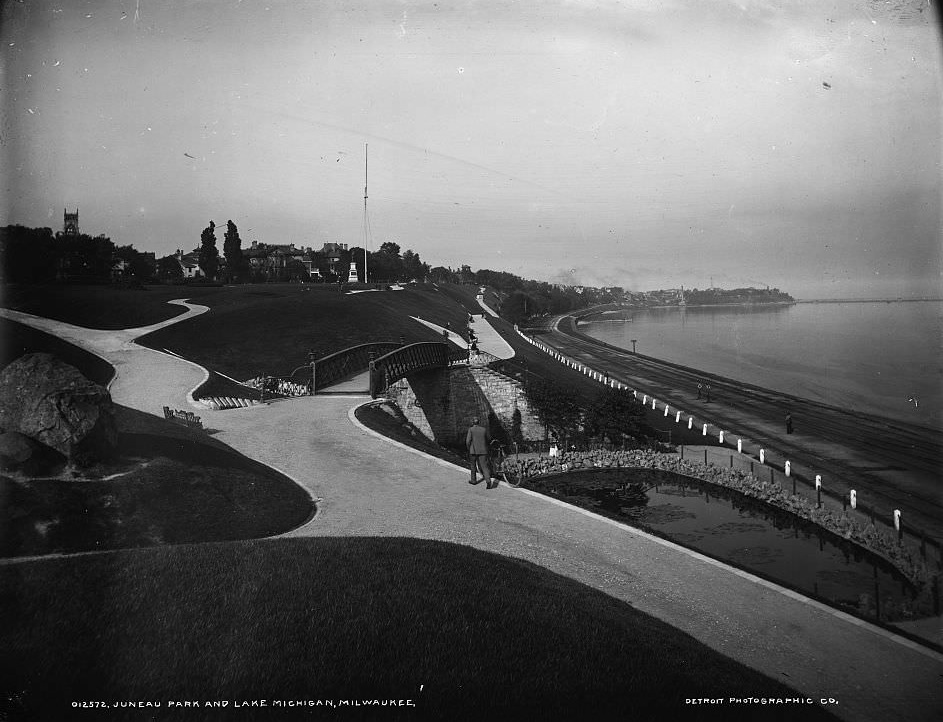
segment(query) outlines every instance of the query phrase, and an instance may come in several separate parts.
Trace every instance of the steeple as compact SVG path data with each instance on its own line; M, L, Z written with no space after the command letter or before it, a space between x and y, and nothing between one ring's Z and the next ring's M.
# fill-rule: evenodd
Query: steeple
M79 212L77 207L75 213L70 213L64 208L64 214L63 235L70 236L75 236L79 235Z

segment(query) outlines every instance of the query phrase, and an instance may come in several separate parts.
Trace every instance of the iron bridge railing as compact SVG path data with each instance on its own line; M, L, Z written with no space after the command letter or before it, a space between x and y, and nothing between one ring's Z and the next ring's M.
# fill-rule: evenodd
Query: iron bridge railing
M341 350L307 364L297 367L285 380L304 385L310 390L314 384L313 393L369 369L371 360L402 347L402 343L392 342L367 343Z
M374 398L385 391L394 382L413 372L435 368L445 368L453 364L468 360L468 351L443 342L420 342L401 347L369 362L370 374L370 394Z

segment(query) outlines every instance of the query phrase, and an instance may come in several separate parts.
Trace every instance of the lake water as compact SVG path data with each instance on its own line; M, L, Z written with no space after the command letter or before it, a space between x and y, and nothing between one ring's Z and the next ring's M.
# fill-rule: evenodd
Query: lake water
M800 518L733 491L662 470L640 469L579 470L524 482L526 487L635 526L655 532L674 541L869 618L895 623L939 615L931 589L916 590L888 562ZM646 489L640 501L637 492L622 486L627 483Z
M943 301L908 302L802 303L786 306L665 308L622 312L632 321L603 321L579 325L581 331L594 338L631 350L634 338L639 353L820 402L939 429L943 428Z

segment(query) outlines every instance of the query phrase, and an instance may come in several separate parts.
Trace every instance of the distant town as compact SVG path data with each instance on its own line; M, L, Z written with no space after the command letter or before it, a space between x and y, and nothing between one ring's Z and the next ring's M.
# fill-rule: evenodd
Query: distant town
M202 232L199 246L157 258L154 253L114 244L106 235L91 236L80 232L78 208L72 212L64 209L62 230L54 233L51 228L29 228L17 225L0 228L0 278L7 283L113 283L132 287L156 283L184 284L293 282L350 284L437 283L460 283L490 286L501 294L501 315L512 322L609 304L630 307L745 305L795 303L793 297L777 288L697 289L674 288L639 292L616 286L597 287L528 280L507 272L487 269L472 270L467 264L457 269L425 263L417 252L390 241L382 243L376 252L342 243L325 242L320 249L284 244L269 244L255 240L245 249L235 223L229 220L223 232L222 254L217 247L216 226L212 221Z

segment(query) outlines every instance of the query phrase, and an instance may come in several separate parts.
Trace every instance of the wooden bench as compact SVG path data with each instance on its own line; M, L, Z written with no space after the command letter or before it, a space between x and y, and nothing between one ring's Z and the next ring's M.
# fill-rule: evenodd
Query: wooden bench
M204 429L200 418L191 412L180 410L173 410L164 405L163 410L165 419L179 423L189 428L193 428Z

